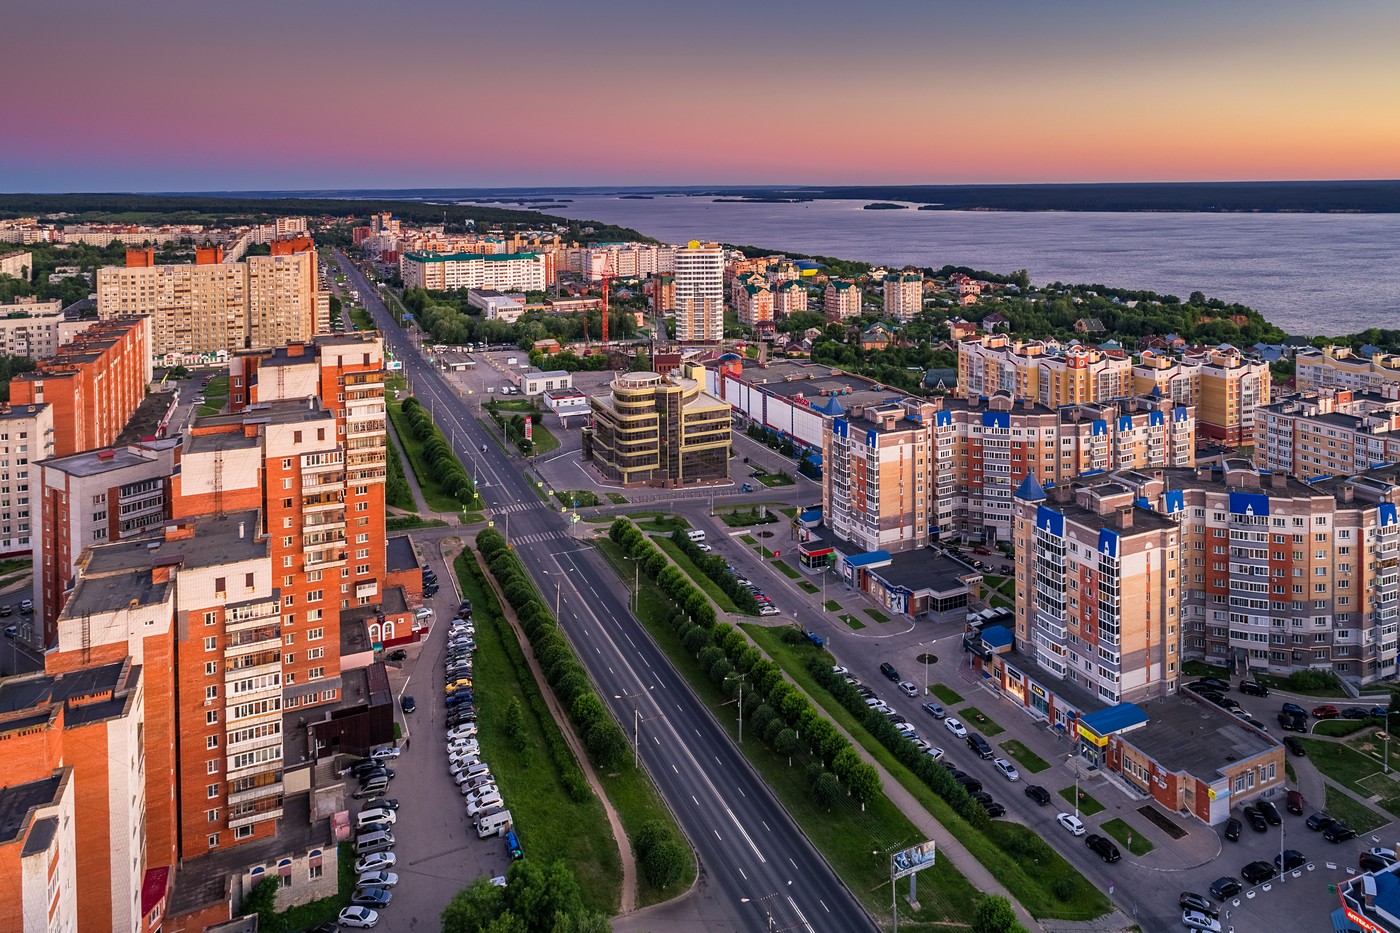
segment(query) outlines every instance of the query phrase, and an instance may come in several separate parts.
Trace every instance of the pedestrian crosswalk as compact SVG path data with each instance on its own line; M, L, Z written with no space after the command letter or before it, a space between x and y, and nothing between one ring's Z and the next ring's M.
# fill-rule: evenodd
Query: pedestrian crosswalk
M523 535L513 536L510 543L516 546L538 544L565 539L567 536L559 532L545 532Z
M539 503L529 503L515 502L495 507L491 510L496 514L511 513L515 513L539 507Z

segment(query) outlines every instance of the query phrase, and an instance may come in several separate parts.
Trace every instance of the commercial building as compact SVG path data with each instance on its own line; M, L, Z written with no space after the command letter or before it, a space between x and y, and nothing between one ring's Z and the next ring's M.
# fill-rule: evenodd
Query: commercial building
M15 376L9 387L12 406L52 404L54 431L53 454L63 456L112 444L141 403L152 376L151 321L147 316L134 319L98 322L58 349L55 355L40 362L35 370Z
M605 479L625 486L650 485L674 487L726 480L730 450L730 405L704 391L704 368L689 364L679 373L664 375L652 372L620 374L611 384L609 394L590 397L594 423L583 432L583 459L590 460Z
M519 383L522 394L529 396L537 396L553 390L572 388L572 373L563 370L555 371L540 371L536 370L520 374Z
M53 421L53 406L47 404L13 406L0 404L0 555L30 554L33 549L34 529L38 526L40 497L37 492L38 469L35 465L53 454L55 433Z
M861 292L853 279L833 278L828 280L823 295L823 311L828 321L839 321L860 316L862 299Z
M489 289L473 289L468 292L468 302L471 306L481 309L488 320L501 320L507 323L514 323L525 311L525 296L509 295Z
M923 309L923 275L917 272L900 272L887 274L883 281L884 310L886 315L902 321L910 320Z
M546 286L545 257L540 253L504 253L500 254L407 252L400 257L400 272L406 288L418 287L430 290L471 289L489 289L501 291L542 291Z
M27 281L32 280L33 254L29 251L14 251L0 254L0 276L9 276L16 279Z
M675 299L675 339L682 343L718 343L723 340L724 317L724 251L718 244L690 241L686 246L677 248L675 255L674 285Z
M808 310L808 295L806 286L796 279L784 279L773 286L773 309L775 319L781 319L797 312L804 312Z
M1328 346L1322 349L1300 350L1295 357L1297 388L1301 391L1315 391L1334 388L1355 390L1393 396L1400 392L1400 355L1378 353L1365 358L1346 347Z
M329 295L318 290L316 251L309 237L272 242L273 255L249 257L241 262L226 261L221 247L197 248L195 264L155 265L150 250L129 250L126 268L99 268L97 277L98 315L103 321L145 315L152 317L151 354L158 356L174 353L202 354L303 341L328 328Z
M0 354L42 359L55 355L60 347L68 343L91 325L92 321L67 315L58 300L46 301L22 300L17 303L0 305Z
M53 627L76 581L79 560L85 549L105 543L125 540L147 533L170 516L169 483L178 461L179 439L165 439L114 449L105 449L35 461L33 488L38 491L33 536L35 618L42 621L42 636L33 640L44 647L53 644L57 633Z
M1347 389L1327 389L1286 398L1260 409L1255 416L1254 463L1258 469L1288 473L1303 478L1349 474L1387 463L1400 462L1400 400L1376 394Z

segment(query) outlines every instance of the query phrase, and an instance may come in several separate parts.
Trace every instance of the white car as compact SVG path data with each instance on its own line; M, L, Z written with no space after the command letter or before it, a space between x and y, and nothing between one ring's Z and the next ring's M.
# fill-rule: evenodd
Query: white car
M697 548L703 552L709 553L714 550L713 546L702 542L697 544Z
M435 617L435 611L427 607L422 607L414 611L414 620L423 621L431 619Z
M402 752L399 748L391 746L384 746L374 749L371 753L370 758L378 761L394 759L398 758Z
M378 923L379 915L375 910L361 906L350 906L341 910L337 919L340 927L361 928L372 928Z
M448 749L450 766L456 765L457 761L479 756L480 751L479 742L475 739L465 739L449 744Z
M1182 921L1188 929L1202 931L1209 933L1220 933L1222 928L1219 920L1201 911L1187 909L1182 912Z
M1387 860L1393 864L1397 859L1396 851L1390 848L1377 846L1378 847L1372 847L1369 851L1371 855Z
M357 824L362 826L371 823L381 823L392 824L396 823L397 815L396 811L383 806L372 806L361 810L357 819Z
M453 778L460 787L463 795L467 795L473 792L474 788L471 783L475 779L464 774ZM484 774L475 777L490 777L489 771Z
M358 874L373 871L381 871L396 866L396 854L390 851L367 854L358 859L354 865L354 871Z
M1009 781L1018 781L1020 777L1019 772L1009 760L1001 758L995 758L993 763L997 770Z
M460 738L470 738L476 735L477 727L475 723L464 723L449 729L446 735L449 741Z
M771 616L778 615L782 612L777 607L770 605L764 605L759 610L759 616Z
M1057 814L1056 818L1058 823L1073 835L1077 837L1085 835L1086 829L1083 823L1078 817L1066 812L1062 812Z
M507 886L507 879L504 875L492 877L490 880L491 885L503 888Z
M395 886L399 880L399 876L393 872L378 870L360 873L356 881L356 887L376 887L387 888Z
M454 777L467 771L473 767L482 763L478 752L471 752L449 758L449 771Z
M930 747L925 753L935 761L941 760L944 756L944 750L938 747Z
M469 799L466 806L466 809L469 816L474 818L485 811L495 807L503 806L502 797L498 794L492 794L476 799Z
M943 721L946 729L959 738L966 738L968 733L967 730L960 721L954 718L948 718Z
M846 676L850 673L848 669L839 665L833 665L832 668L833 673L839 676Z

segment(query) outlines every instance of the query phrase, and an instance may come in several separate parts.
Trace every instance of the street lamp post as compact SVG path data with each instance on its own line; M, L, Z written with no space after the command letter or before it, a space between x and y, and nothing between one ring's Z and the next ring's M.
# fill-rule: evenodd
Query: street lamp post
M739 680L739 694L737 699L738 711L738 743L742 746L743 736L743 694L747 673L741 674L732 674L725 678L725 684L737 677Z

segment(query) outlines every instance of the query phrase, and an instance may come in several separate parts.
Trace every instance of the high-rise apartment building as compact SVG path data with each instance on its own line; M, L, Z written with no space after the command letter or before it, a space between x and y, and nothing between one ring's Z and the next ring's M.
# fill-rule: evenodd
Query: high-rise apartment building
M1253 443L1255 414L1259 407L1268 405L1271 399L1272 379L1269 365L1262 360L1246 357L1237 350L1231 348L1209 352L1199 364L1201 388L1197 411L1201 434L1233 447Z
M1330 389L1285 398L1256 411L1253 463L1260 469L1288 473L1303 479L1356 473L1382 464L1400 462L1400 400L1347 389Z
M129 254L127 268L99 268L97 277L98 315L103 320L150 314L152 321L151 354L157 357L173 353L207 354L309 339L328 324L328 297L319 293L315 247L308 237L272 242L273 256L251 256L240 262L225 262L221 247L199 248L195 264L153 265L149 255L136 250Z
M676 249L674 278L675 292L675 339L682 343L717 343L723 340L724 318L724 251L718 244L690 241L687 245Z
M1388 354L1376 354L1368 358L1357 354L1347 347L1330 346L1322 349L1301 350L1295 355L1296 385L1301 392L1335 388L1372 392L1395 397L1400 394L1400 355Z
M96 450L67 456L36 460L29 469L34 500L32 545L35 573L35 618L42 622L42 636L33 640L45 646L52 645L57 634L53 626L76 581L79 559L87 548L146 534L170 516L169 485L178 461L179 438L168 438L115 449Z
M33 541L37 534L41 498L38 483L39 468L35 465L53 454L54 444L53 405L10 405L0 404L0 555L30 554L33 549Z
M735 289L735 311L741 323L752 326L762 322L772 322L775 316L774 301L774 294L767 284L761 280L742 284Z
M923 310L923 278L920 272L898 272L887 274L883 281L884 310L886 315L902 321L910 320Z
M22 301L12 304L0 304L0 354L29 357L36 360L53 356L60 347L88 328L93 321L80 319L75 314L71 320L64 312L60 301L56 300L46 302Z
M778 282L773 288L774 317L779 320L797 312L804 312L808 310L808 296L806 287L799 281L795 279L786 279Z
M151 319L143 316L133 319L98 322L60 348L56 355L40 362L35 370L15 376L10 385L11 405L51 405L53 409L53 455L61 456L109 445L115 441L144 398L152 376Z
M506 253L496 254L407 252L400 257L401 275L406 288L418 287L430 290L469 289L489 289L503 291L541 291L547 284L545 256L540 253Z
M674 487L726 479L730 449L730 405L704 391L704 367L691 365L685 368L685 374L625 373L613 379L610 394L591 396L594 424L583 431L583 458L591 461L606 479L629 486L647 484Z
M1005 393L1016 399L1030 399L1051 408L1133 396L1132 364L1130 359L1108 354L1095 348L1073 345L1062 350L1039 341L1024 343L1001 333L966 338L958 344L958 395L967 398Z
M645 288L652 311L662 315L673 313L675 309L675 286L674 273L659 273L648 278Z
M841 321L858 316L861 312L862 294L854 279L832 278L828 280L823 295L823 311L828 321Z

